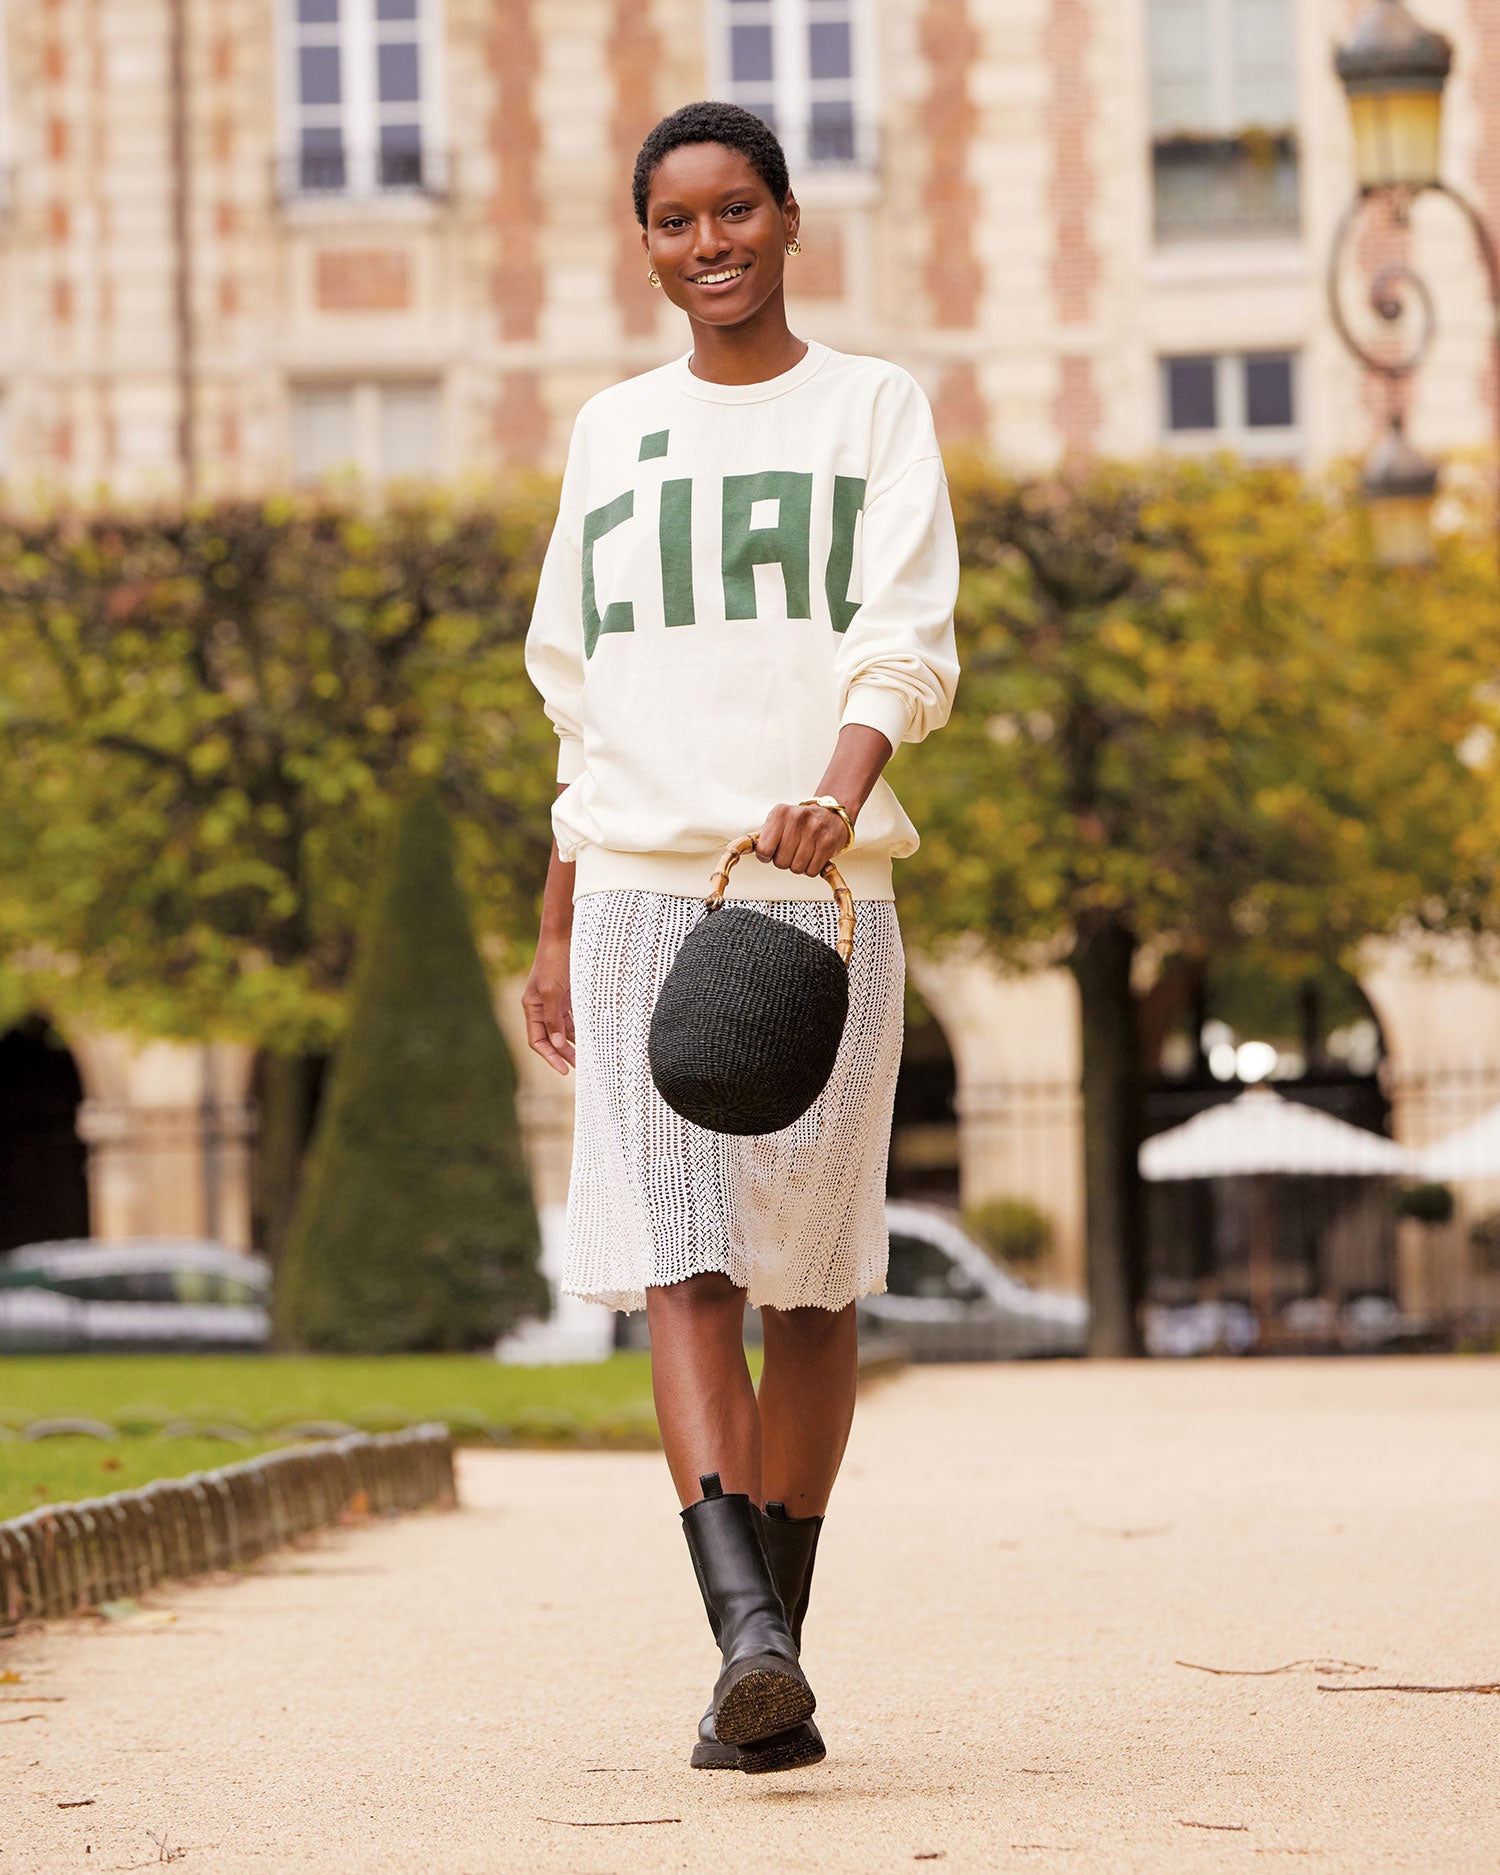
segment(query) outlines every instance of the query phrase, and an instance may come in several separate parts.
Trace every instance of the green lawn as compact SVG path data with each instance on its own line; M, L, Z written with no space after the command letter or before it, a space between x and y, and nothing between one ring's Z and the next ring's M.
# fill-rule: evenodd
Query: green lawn
M293 1356L135 1355L0 1356L0 1427L17 1432L39 1420L88 1416L141 1439L176 1425L204 1428L226 1425L264 1436L313 1422L332 1421L376 1432L428 1420L445 1420L459 1438L524 1442L642 1443L655 1438L647 1354L623 1353L596 1364L555 1367L510 1367L479 1356L300 1357ZM16 1444L0 1441L0 1473Z
M0 1522L46 1503L72 1502L139 1486L155 1479L215 1468L269 1449L263 1440L242 1444L213 1439L123 1438L109 1443L96 1438L58 1436L35 1441L11 1440L0 1444Z

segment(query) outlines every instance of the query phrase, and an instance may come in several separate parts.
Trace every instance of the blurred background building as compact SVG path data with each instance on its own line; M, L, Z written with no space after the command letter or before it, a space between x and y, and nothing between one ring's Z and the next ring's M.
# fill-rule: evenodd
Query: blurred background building
M806 219L789 283L799 332L900 361L929 391L945 444L979 441L1012 466L1217 447L1315 466L1368 447L1384 410L1337 340L1325 303L1325 257L1353 184L1352 142L1331 51L1361 9L1353 0L7 0L0 61L0 465L12 490L140 497L258 492L353 467L370 478L483 476L517 465L557 469L580 400L683 349L681 320L648 286L628 189L635 148L658 115L701 94L735 98L771 119L786 144ZM246 1241L252 1228L253 1064L244 1052L73 1035L62 1058L35 1024L0 1041L0 1124L13 1165L45 1148L58 1164L56 1215L0 1218L0 1243L87 1227L104 1237L172 1228ZM913 1194L1030 1199L1053 1220L1050 1279L1081 1282L1077 1015L1067 976L921 964L896 1147L895 1186ZM1422 974L1395 949L1373 959L1338 1020L1311 1015L1296 1042L1323 1103L1419 1145L1500 1100L1500 994L1468 975ZM1417 384L1409 425L1432 454L1484 446L1495 430L1488 305L1465 228L1435 216L1411 237L1445 306L1441 337ZM1424 21L1454 39L1447 169L1500 224L1500 2L1424 0ZM1430 1231L1392 1263L1391 1280L1414 1307L1496 1287L1457 1226L1436 1250ZM541 1198L562 1195L568 1095L520 1046ZM1238 1037L1206 1007L1178 1082ZM1397 235L1375 232L1355 258L1366 271L1390 258ZM1181 1116L1164 1060L1159 1123Z

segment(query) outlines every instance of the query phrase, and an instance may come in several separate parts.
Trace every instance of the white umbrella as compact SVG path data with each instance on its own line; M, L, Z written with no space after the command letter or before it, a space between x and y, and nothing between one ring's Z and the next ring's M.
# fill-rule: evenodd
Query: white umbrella
M1303 1104L1287 1100L1269 1088L1256 1087L1144 1143L1139 1160L1142 1176L1149 1181L1264 1175L1387 1176L1411 1171L1414 1157L1398 1144Z
M1482 1178L1500 1178L1500 1106L1496 1106L1466 1126L1415 1153L1415 1168L1421 1176L1434 1182Z
M1150 1181L1243 1176L1253 1181L1249 1252L1250 1299L1263 1343L1269 1345L1273 1329L1275 1293L1273 1180L1279 1176L1386 1176L1406 1173L1414 1157L1396 1143L1300 1103L1290 1101L1266 1087L1255 1087L1144 1143L1138 1156L1142 1176Z

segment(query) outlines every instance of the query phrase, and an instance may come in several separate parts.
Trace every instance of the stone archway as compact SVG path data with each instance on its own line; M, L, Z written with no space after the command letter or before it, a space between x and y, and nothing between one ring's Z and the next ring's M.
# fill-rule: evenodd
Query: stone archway
M76 1123L85 1092L79 1069L66 1043L42 1016L33 1016L0 1036L0 1252L31 1242L87 1236L89 1231L87 1152Z
M958 1069L943 1026L914 985L908 984L902 1059L896 1089L887 1190L891 1197L958 1205L961 1157L956 1102Z
M951 1048L958 1083L953 1102L957 1119L961 1202L967 1207L995 1199L1019 1199L1037 1207L1052 1227L1052 1251L1033 1271L1038 1282L1082 1294L1084 1281L1079 1011L1076 988L1067 970L1007 971L975 944L951 948L940 960L909 952L910 977L940 1023Z

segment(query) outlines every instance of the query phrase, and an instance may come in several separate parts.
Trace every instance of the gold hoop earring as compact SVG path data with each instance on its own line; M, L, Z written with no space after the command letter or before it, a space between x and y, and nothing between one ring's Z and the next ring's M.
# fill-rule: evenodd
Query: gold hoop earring
M791 241L786 244L785 250L788 256L793 256L798 255L802 250L800 239L794 237Z
M654 267L645 277L651 282L652 286L661 286L661 276Z

